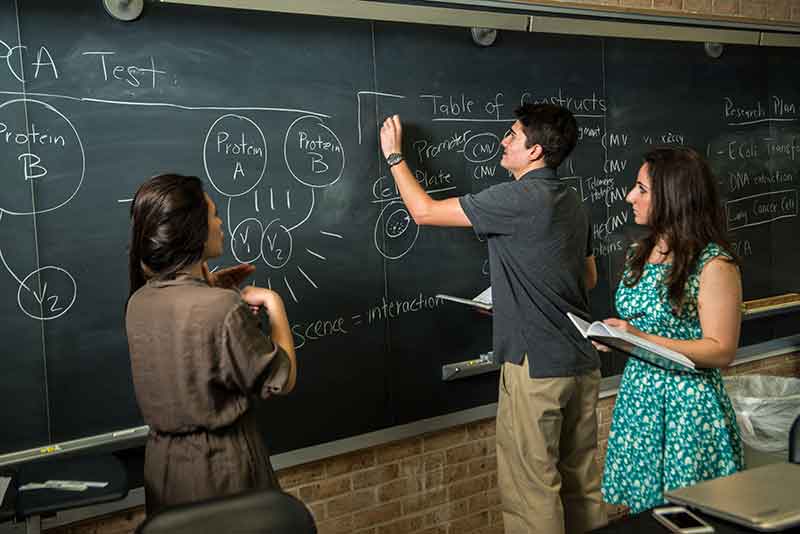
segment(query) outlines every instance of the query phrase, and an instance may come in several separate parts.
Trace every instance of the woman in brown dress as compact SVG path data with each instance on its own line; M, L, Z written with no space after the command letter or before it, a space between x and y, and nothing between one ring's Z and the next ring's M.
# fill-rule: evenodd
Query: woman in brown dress
M213 201L203 190L202 182L196 177L161 175L146 181L136 193L131 210L132 227L129 257L130 289L126 312L126 325L135 391L142 416L150 428L145 461L146 508L149 515L165 506L261 488L279 487L265 446L250 410L252 398L289 393L295 384L296 362L292 336L281 297L271 290L249 286L240 292L237 286L254 268L242 265L217 274L207 272L206 260L222 255L224 241L222 224ZM261 333L254 311L263 306L268 314L271 336Z

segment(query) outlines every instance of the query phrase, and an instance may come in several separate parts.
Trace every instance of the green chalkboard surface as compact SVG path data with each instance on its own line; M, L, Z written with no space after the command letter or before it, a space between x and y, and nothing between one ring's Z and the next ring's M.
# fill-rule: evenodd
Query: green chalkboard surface
M720 178L731 231L744 261L745 297L754 298L798 290L797 208L800 60L789 50L729 45L720 59L708 58L699 44L556 36L504 31L492 47L476 47L466 29L154 4L136 22L122 23L109 18L96 1L0 0L0 388L6 399L0 411L0 454L141 425L132 388L123 319L127 287L126 250L130 198L143 179L167 171L201 176L220 209L227 233L226 252L212 267L247 261L257 266L254 282L278 290L286 303L298 349L301 379L294 395L259 404L259 418L273 452L282 452L495 402L498 375L492 373L450 382L441 381L441 365L468 359L490 350L491 322L467 308L435 299L437 293L474 296L489 284L486 246L468 229L419 228L407 214L379 153L377 124L388 114L401 113L406 127L406 155L421 184L436 198L465 194L511 179L499 165L501 140L519 103L546 101L565 105L578 117L581 138L577 149L558 173L581 194L590 213L601 280L591 296L594 316L613 315L612 297L625 249L636 231L625 197L647 145L662 143L690 144L707 153ZM767 339L780 333L772 323L746 327L744 343ZM619 374L625 358L613 355L604 360L604 375Z

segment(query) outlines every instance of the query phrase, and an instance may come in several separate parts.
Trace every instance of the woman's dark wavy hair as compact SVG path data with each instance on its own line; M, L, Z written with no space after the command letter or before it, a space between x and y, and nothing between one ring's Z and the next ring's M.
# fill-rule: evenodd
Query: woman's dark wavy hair
M208 235L208 209L201 180L197 177L172 174L164 174L152 178L141 185L135 195L130 212L132 222L129 249L129 270L130 286L128 299L150 278L170 279L174 277L177 272L201 260Z
M669 250L663 252L673 254L673 262L664 281L673 313L679 314L685 299L685 286L704 248L710 243L716 243L728 254L736 265L740 263L730 244L726 234L726 223L716 179L704 158L694 149L687 147L666 146L655 148L645 154L644 159L651 182L651 201L648 234L638 240L626 262L628 273L622 280L627 287L635 286L642 276L646 262L659 239L663 238Z

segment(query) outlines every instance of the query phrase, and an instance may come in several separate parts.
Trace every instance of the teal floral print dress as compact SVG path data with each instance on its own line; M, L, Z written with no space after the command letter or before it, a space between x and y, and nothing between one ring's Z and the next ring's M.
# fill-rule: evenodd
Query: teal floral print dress
M743 451L734 412L718 369L707 369L697 373L665 370L635 358L628 358L615 404L609 437L602 488L604 500L609 503L626 505L635 513L663 504L664 491L731 474L743 468ZM713 242L704 249L686 287L687 297L679 315L674 315L667 297L667 288L663 281L670 268L669 264L646 264L639 283L630 288L620 282L616 294L616 307L622 318L644 312L630 323L643 332L675 339L689 340L702 338L697 306L700 273L707 262L717 256L730 257Z

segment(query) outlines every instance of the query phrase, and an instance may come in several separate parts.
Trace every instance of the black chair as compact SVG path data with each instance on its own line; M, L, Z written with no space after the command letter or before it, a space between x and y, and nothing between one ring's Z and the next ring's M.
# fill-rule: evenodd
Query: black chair
M800 414L795 419L790 429L789 438L789 462L800 464Z
M136 530L136 534L223 534L227 533L246 534L316 534L317 530L312 516L304 504L294 497L278 490L263 490L243 493L166 508L144 521Z

